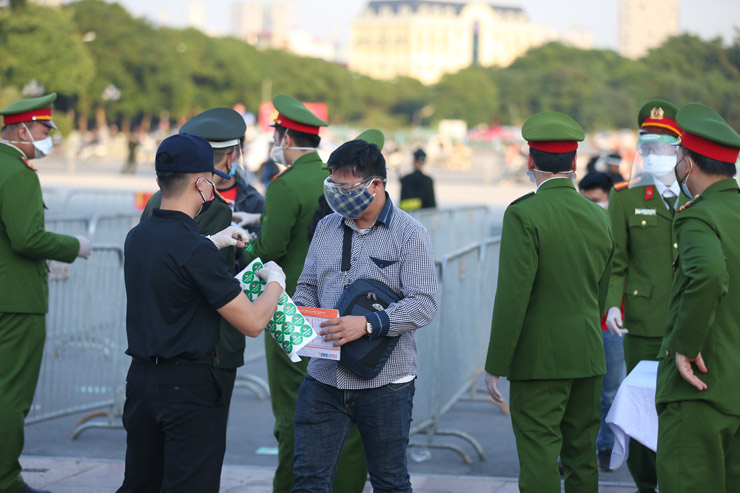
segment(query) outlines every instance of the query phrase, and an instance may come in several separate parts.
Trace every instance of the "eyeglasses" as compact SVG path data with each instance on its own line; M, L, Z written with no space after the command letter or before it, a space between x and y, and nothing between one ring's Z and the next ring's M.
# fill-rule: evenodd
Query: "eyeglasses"
M325 181L326 184L331 186L335 188L341 192L346 193L351 191L363 185L367 187L371 184L374 179L380 179L384 184L386 179L376 176L372 176L353 184L342 184L334 182L330 175Z

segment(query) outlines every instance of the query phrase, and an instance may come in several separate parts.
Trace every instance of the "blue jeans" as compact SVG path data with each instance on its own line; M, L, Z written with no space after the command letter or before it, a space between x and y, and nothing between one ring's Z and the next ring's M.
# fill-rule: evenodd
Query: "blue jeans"
M620 385L626 374L626 369L623 346L623 338L612 334L607 330L602 332L607 371L603 378L601 397L601 426L597 437L596 446L598 451L611 451L614 444L614 435L610 427L605 423L605 419L609 411L615 396Z
M343 390L321 383L307 375L299 388L295 413L295 450L294 463L295 485L293 492L332 492L332 483L341 451L354 423L356 423L362 438L370 479L374 492L412 492L406 457L412 412L412 404L415 387L414 381L398 384L389 384L378 388L359 390Z

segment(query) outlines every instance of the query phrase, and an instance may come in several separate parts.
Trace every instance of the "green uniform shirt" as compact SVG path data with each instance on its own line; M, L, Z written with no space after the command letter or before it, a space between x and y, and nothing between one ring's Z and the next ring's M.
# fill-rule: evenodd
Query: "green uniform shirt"
M660 353L656 395L656 403L661 404L685 400L706 400L724 414L740 415L740 311L740 217L740 196L737 182L731 178L711 185L682 211L675 214L674 227L678 238L679 252L674 273L673 288L664 338ZM709 386L705 391L699 391L680 376L675 365L675 352L694 359L700 352L709 372L702 374L694 365L694 373Z
M0 313L26 313L43 314L48 312L48 270L46 258L71 263L79 253L79 242L75 237L47 232L44 226L44 208L38 175L23 162L23 153L11 146L0 143Z
M219 342L216 347L218 358L218 367L225 368L238 368L244 364L243 356L245 347L245 336L237 330L222 318L220 328ZM232 221L232 211L229 205L217 195L210 207L204 212L195 217L195 221L198 225L200 234L208 235L216 233L230 226ZM230 272L235 273L235 247L227 247L219 250ZM141 220L151 216L153 210L161 206L161 192L157 191L151 198L141 216Z
M273 261L281 266L286 275L286 291L290 296L295 292L297 280L302 271L309 244L307 228L318 205L318 200L323 192L323 182L329 174L323 167L323 162L315 151L300 157L286 170L271 181L267 189L265 200L265 211L262 216L262 235L250 243L245 250L246 261L250 262L258 256L264 262Z
M672 266L678 252L677 240L672 228L673 214L666 206L654 185L644 187L613 189L610 195L609 208L615 244L611 278L607 295L606 308L621 306L624 296L624 327L632 336L662 337L668 309L673 271ZM679 207L686 203L687 198L681 193L679 200Z
M569 179L557 178L543 183L537 192L519 199L507 208L504 216L498 278L487 361L485 368L487 372L514 380L580 378L603 375L606 370L600 323L609 277L613 247L609 219L605 211L578 193Z

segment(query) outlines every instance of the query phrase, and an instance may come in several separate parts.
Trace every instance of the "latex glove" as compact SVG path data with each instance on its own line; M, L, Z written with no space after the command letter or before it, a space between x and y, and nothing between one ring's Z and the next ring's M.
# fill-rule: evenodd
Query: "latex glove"
M261 214L257 213L240 212L234 211L232 217L232 221L241 227L260 224L261 220Z
M219 250L231 246L235 246L241 248L245 246L245 243L249 237L248 233L241 228L236 226L230 226L215 234L206 236L210 240L212 241Z
M610 333L617 336L622 337L623 335L628 333L628 330L621 328L623 324L621 310L619 307L612 307L607 311L606 320L606 324Z
M271 282L276 282L280 285L283 290L285 290L286 283L286 276L281 267L273 261L269 261L257 272L257 276L264 280L269 284Z
M499 376L491 374L487 372L485 374L485 381L488 392L491 397L495 402L500 403L504 402L503 396L498 388Z
M86 259L88 259L91 253L91 245L90 241L87 237L80 235L75 235L79 242L79 250L77 256Z

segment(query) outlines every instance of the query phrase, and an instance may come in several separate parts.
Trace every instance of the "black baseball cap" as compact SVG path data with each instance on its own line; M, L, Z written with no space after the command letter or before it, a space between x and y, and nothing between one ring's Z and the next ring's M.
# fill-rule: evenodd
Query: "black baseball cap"
M157 150L155 162L155 171L162 171L186 173L211 172L225 179L230 179L229 175L215 169L213 161L213 149L207 140L198 136L187 134L175 134L163 140Z

